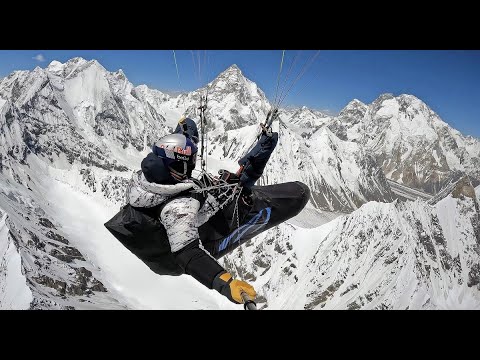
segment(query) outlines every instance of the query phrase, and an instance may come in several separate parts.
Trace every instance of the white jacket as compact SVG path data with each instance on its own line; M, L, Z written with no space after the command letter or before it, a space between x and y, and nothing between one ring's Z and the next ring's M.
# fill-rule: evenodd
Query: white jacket
M199 239L198 227L206 222L220 209L217 200L209 193L203 206L198 200L190 197L181 197L171 200L166 204L161 212L159 221L165 226L172 252L177 252L192 242ZM189 180L173 185L167 185L152 183L147 181L141 170L133 174L132 178L126 192L127 202L132 206L136 207L151 208L166 202L173 197L184 191L191 189L199 189L199 186Z

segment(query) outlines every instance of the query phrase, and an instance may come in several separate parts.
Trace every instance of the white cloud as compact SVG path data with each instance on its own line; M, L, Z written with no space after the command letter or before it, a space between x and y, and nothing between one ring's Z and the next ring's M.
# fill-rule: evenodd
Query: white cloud
M44 56L42 55L44 54L39 54L35 56L31 59L33 59L39 62L44 62L46 60Z

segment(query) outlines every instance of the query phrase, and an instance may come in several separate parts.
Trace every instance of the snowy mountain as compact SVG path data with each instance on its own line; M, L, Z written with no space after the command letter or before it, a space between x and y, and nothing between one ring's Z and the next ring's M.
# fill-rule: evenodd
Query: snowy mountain
M433 207L421 202L395 202L389 204L370 202L349 215L342 216L322 226L311 229L304 229L288 224L283 224L257 237L225 258L225 265L234 273L251 282L259 292L262 306L275 309L480 309L480 231L479 212L472 199L467 197L455 198L449 196Z
M310 138L313 133L325 125L331 122L332 117L319 111L313 110L304 106L299 109L283 109L279 111L279 118L285 123L289 124L291 128L295 129L295 133L301 134L302 137L306 138Z
M480 141L470 136L464 136L446 123L431 109L423 102L414 96L410 95L402 95L395 97L390 94L383 94L371 104L367 106L358 101L351 101L329 127L341 139L359 142L375 155L377 162L382 168L387 178L414 188L421 189L429 193L434 194L440 190L453 172L458 171L471 176L475 184L480 183Z
M357 99L354 99L340 112L338 116L333 119L329 122L328 127L341 139L346 141L349 140L353 141L356 137L355 138L355 133L350 134L350 136L347 135L347 129L356 125L360 123L363 119L367 110L367 105L366 105Z
M279 143L262 178L259 180L259 184L272 184L296 180L301 181L309 186L312 194L311 199L311 205L318 209L337 212L350 212L369 201L381 201L386 202L393 201L393 195L382 171L376 165L375 160L364 151L361 146L355 143L340 140L326 127L307 140L295 131L295 127L281 122L275 122L272 127L279 132ZM210 141L212 158L238 160L239 155L247 152L249 145L254 142L257 127L252 126L237 130L228 131L223 135ZM227 170L233 171L237 170L238 166Z
M308 184L314 194L311 205L319 209L340 212L349 212L369 201L393 201L393 196L382 172L377 167L373 158L367 155L360 145L342 141L327 129L320 131L316 138L307 141L315 131L331 121L330 117L320 112L303 107L295 110L282 110L279 116L282 122L282 127L278 122L273 125L279 133L281 142L264 176L261 180L261 184L271 184L285 181L284 173L289 173L288 180L298 180ZM200 97L208 93L208 155L232 172L238 170L238 165L231 166L241 155L246 153L253 142L258 131L258 124L264 121L270 106L263 92L251 81L243 76L242 72L236 65L232 65L204 88L187 94L171 97L144 87L137 87L136 92L141 94L158 113L178 115L173 119L179 119L182 114L195 116ZM217 168L214 163L211 170L219 170L221 166Z
M45 69L37 68L32 71L16 72L0 81L0 205L1 211L0 236L0 308L146 308L157 307L184 308L199 307L204 308L229 307L221 296L215 297L187 277L174 281L154 276L147 267L121 246L104 228L103 223L115 214L124 197L124 189L133 170L137 169L152 142L170 131L162 115L156 113L155 109L131 95L134 89L121 71L109 73L98 62L75 58L64 64L53 62ZM177 294L185 291L199 295L193 300L185 296L183 302ZM155 296L169 289L171 295Z
M198 108L201 97L208 95L208 107L206 115L208 122L208 129L219 134L229 130L236 129L249 125L258 124L265 119L270 107L268 100L262 90L253 82L245 77L237 65L232 65L204 87L195 91L178 95L174 97L168 97L160 92L150 90L144 86L137 87L134 91L149 95L148 101L158 112L173 115L175 125L182 115L198 118Z
M2 125L5 129L2 133L2 153L18 161L24 161L29 153L33 153L53 163L63 157L62 161L71 164L76 160L85 165L92 165L109 170L126 171L125 160L121 160L122 154L134 150L141 151L156 138L166 133L165 119L150 109L142 106L130 93L133 87L121 72L109 73L98 62L75 58L64 64L54 62L46 69L37 68L31 72L15 72L0 82L0 97L4 100L1 109L2 115Z
M123 201L125 186L154 141L172 130L182 115L195 115L200 96L208 94L208 168L212 173L222 168L237 171L236 162L255 140L259 123L264 121L270 105L263 92L234 64L202 89L174 96L141 85L134 88L122 71L108 72L99 62L75 58L63 64L54 60L45 70L38 67L32 71L18 71L0 80L0 309L17 308L47 309L136 308L241 309L214 291L206 289L187 275L178 278L158 276L116 241L102 225L118 211ZM312 191L312 198L306 210L294 219L259 236L224 261L245 280L252 280L270 308L367 308L380 306L380 301L390 308L425 307L409 297L412 291L430 296L432 307L453 306L478 307L475 283L478 260L475 242L479 242L478 208L467 195L472 191L454 193L458 198L447 197L434 206L421 202L396 202L386 177L397 179L389 166L404 166L392 157L386 141L374 143L374 127L381 124L373 107L354 100L336 118L306 108L283 110L272 128L279 132L280 142L260 182L266 184L297 180L307 183ZM457 148L445 137L447 133L470 154L476 154L477 142L447 129L437 132L439 145L450 164L462 153L464 170L473 166L476 160ZM393 289L396 276L408 276L410 284ZM398 142L405 141L405 147L419 145L405 132ZM455 270L443 269L450 260L444 252L461 263L461 269L453 262ZM400 261L415 263L416 272L404 270ZM404 252L385 266L401 242ZM379 256L370 248L384 248L387 243L391 247ZM431 237L436 256L426 250L431 248L424 236ZM371 291L378 292L373 302L365 300ZM367 243L370 250L355 256ZM394 134L386 124L384 131L389 137ZM348 299L339 293L350 287ZM462 279L462 284L454 285L452 278ZM454 298L442 303L444 294ZM428 264L432 276L424 276Z
M98 280L97 275L100 269L85 257L71 242L57 221L48 215L39 204L30 197L25 196L17 186L6 181L2 182L2 186L7 185L6 191L10 201L6 202L2 191L0 204L0 309L77 309L104 308L121 309L127 307L110 295L102 282Z

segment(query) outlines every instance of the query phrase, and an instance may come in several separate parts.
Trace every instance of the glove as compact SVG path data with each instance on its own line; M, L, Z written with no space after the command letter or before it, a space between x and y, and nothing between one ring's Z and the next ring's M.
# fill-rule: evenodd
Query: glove
M253 300L256 296L256 292L253 287L246 282L239 280L233 279L231 274L227 272L220 272L215 278L213 282L213 288L226 297L231 301L235 303L242 304L243 300L241 296L242 292L244 292Z

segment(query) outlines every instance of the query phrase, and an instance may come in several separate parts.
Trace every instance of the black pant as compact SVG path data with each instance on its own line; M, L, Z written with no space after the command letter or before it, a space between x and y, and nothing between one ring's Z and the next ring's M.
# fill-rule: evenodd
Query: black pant
M237 216L234 212L234 203L218 213L207 222L199 228L200 237L203 245L208 252L217 259L223 256L260 233L273 227L295 216L304 208L310 197L309 187L299 181L266 186L252 186L253 205L247 205L239 199L238 206L238 225Z

